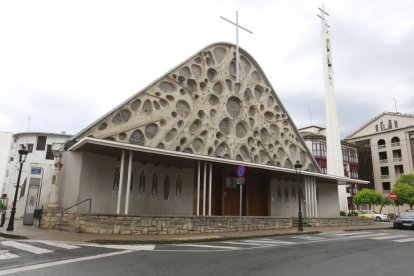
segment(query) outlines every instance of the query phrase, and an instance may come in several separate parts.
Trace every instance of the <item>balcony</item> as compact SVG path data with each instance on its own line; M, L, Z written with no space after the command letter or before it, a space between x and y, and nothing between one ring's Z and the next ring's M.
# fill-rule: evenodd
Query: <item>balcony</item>
M400 142L394 142L396 143L391 143L391 147L400 147Z
M403 158L401 157L395 157L397 158L393 158L393 162L396 163L402 162L403 160Z
M380 164L384 164L388 163L388 159L380 159L379 162Z
M391 177L388 175L381 175L381 179L388 179Z
M386 144L382 144L384 145L378 145L378 149L385 149L386 148Z

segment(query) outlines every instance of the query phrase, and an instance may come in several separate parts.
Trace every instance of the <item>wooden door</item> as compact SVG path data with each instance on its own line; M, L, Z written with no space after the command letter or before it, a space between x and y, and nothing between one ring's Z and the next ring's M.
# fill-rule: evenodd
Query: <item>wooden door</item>
M224 177L223 182L224 182L223 187L223 191L222 214L225 216L238 216L240 213L240 193L239 184L238 186L234 180L233 179L235 178L228 177Z
M247 216L268 216L268 187L266 177L260 177L256 176L247 178L247 210L248 208Z

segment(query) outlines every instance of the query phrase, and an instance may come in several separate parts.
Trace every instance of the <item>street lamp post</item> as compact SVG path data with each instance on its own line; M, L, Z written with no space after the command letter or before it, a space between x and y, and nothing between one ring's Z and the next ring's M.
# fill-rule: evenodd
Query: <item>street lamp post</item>
M295 165L294 165L298 179L298 199L299 203L298 218L298 232L302 232L303 230L302 213L301 206L301 202L302 202L300 189L301 177L301 171L302 165L298 160Z
M23 163L24 163L29 152L28 149L27 151L23 145L22 149L18 150L19 156L19 161L20 165L19 170L17 182L15 192L13 204L11 211L11 215L10 217L8 226L6 230L9 231L13 231L14 229L14 221L16 210L16 206L17 198L20 182L21 175Z

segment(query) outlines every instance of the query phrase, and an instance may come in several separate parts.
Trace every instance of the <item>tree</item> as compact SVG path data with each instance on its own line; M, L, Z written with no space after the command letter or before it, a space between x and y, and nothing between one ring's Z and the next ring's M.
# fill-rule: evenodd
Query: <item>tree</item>
M396 180L395 184L399 183L403 183L408 184L414 186L414 174L404 174L402 175Z
M359 191L358 191L354 197L353 196L353 201L358 204L367 204L369 205L369 209L371 209L371 206L375 204L381 204L383 196L379 193L374 190L370 189L363 189Z
M380 202L381 206L379 212L380 213L382 213L382 210L384 206L392 204L392 201L388 198L390 197L384 196L382 194L381 203Z
M410 205L410 209L412 209L414 204L414 185L406 184L408 183L399 182L397 181L393 188L393 193L394 191L397 195L396 205L408 204Z

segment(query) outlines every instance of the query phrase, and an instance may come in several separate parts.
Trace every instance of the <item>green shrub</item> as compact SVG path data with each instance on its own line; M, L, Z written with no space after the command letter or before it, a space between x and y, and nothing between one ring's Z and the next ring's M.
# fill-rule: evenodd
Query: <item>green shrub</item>
M346 216L346 212L344 211L340 211L340 216Z

